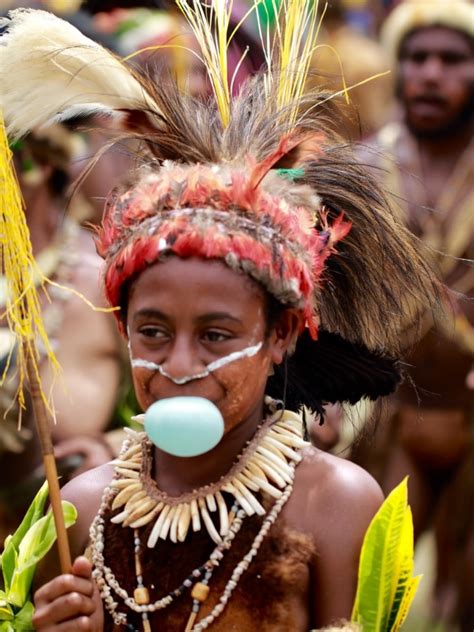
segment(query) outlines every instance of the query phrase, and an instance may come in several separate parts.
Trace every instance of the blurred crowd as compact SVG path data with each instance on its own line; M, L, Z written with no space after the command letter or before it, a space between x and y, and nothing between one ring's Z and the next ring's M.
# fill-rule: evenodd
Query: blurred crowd
M424 532L434 534L436 577L431 598L426 605L426 630L473 632L474 626L474 250L474 24L465 18L470 0L331 0L319 3L325 12L309 82L334 98L334 115L343 106L340 130L344 143L353 143L358 161L371 166L407 227L431 248L432 258L448 290L442 298L448 315L437 322L425 322L423 332L406 332L414 339L403 385L375 417L368 410L358 411L358 435L348 456L371 472L387 494L407 473L417 541ZM45 323L63 370L63 381L55 384L44 368L45 385L53 387L57 421L53 430L59 469L63 481L116 456L123 430L136 410L127 365L127 352L109 313L91 310L80 294L99 307L106 305L101 293L100 264L93 244L93 226L100 222L106 195L132 165L138 148L114 138L114 121L93 115L40 129L12 145L35 256L43 273L61 286L72 287L78 294L56 286L42 307ZM58 13L87 35L150 74L163 69L196 98L206 99L210 87L196 53L197 45L171 1L133 2L106 0L47 0L35 2L0 0L0 15L12 8L30 6ZM0 389L0 540L12 530L44 478L31 416L24 415L22 429L17 429L16 384L13 370ZM241 81L261 67L265 60L259 45L258 25L275 19L271 0L264 2L258 20L253 14L241 23L248 10L245 0L234 0L230 32L239 24L229 53L233 92L238 92ZM311 426L312 441L323 450L338 450L350 412L332 406L327 409L326 424ZM5 322L0 321L0 362L4 371L10 341ZM78 176L96 153L98 157L77 186ZM4 305L4 285L0 280L0 305Z

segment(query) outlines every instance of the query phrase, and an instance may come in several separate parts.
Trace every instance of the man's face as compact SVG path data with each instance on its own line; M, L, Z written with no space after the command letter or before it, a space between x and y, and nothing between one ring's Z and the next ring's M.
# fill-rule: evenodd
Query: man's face
M400 57L400 95L404 105L407 124L413 132L423 135L436 135L458 127L469 119L471 107L474 82L474 58L473 47L467 36L460 32L446 27L430 27L417 30L407 37L402 45Z

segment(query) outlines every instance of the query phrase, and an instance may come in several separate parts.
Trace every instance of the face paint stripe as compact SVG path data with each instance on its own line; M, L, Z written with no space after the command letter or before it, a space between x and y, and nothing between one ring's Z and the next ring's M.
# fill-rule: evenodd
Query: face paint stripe
M153 371L157 371L163 376L178 385L182 385L198 379L202 379L208 376L213 372L235 361L248 357L252 357L258 353L262 347L262 342L259 342L258 344L244 348L243 350L233 352L212 362L206 366L204 371L191 376L186 376L179 378L175 378L166 372L161 365L139 358L135 358L131 357L131 365L135 368L144 368Z

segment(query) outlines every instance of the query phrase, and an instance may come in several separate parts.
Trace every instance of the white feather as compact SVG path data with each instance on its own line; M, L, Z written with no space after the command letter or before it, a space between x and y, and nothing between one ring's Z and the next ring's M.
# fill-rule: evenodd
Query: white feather
M156 126L160 125L155 116L160 113L157 104L130 72L127 67L103 47L86 37L77 29L63 20L45 11L26 9L10 11L9 17L1 21L0 25L8 29L0 38L0 109L3 113L9 135L18 138L38 126L79 113L104 112L112 113L122 109L146 111Z

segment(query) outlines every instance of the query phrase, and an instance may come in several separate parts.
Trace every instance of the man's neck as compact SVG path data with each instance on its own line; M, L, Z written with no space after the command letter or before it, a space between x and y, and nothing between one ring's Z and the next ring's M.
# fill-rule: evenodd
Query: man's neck
M458 171L459 166L466 164L464 157L473 137L473 126L466 124L465 126L451 129L451 133L432 135L417 134L415 130L408 128L410 140L407 149L406 155L408 172L414 173L416 177L424 185L421 199L418 185L414 190L410 190L413 184L409 177L407 184L406 197L416 205L420 203L429 208L438 208L447 192L457 195L457 191L449 188L449 183Z
M435 161L441 160L450 162L461 156L467 148L471 142L474 134L474 124L469 124L462 128L455 130L448 134L441 134L429 136L428 135L418 134L413 130L409 130L417 143L420 151L424 156L430 160Z
M258 426L261 422L263 417L263 408L259 405L246 419L226 433L217 446L210 451L200 456L188 458L175 457L155 448L155 458L154 477L160 489L172 496L176 496L218 481L223 476L230 470L237 457L242 451L247 443L254 435Z

